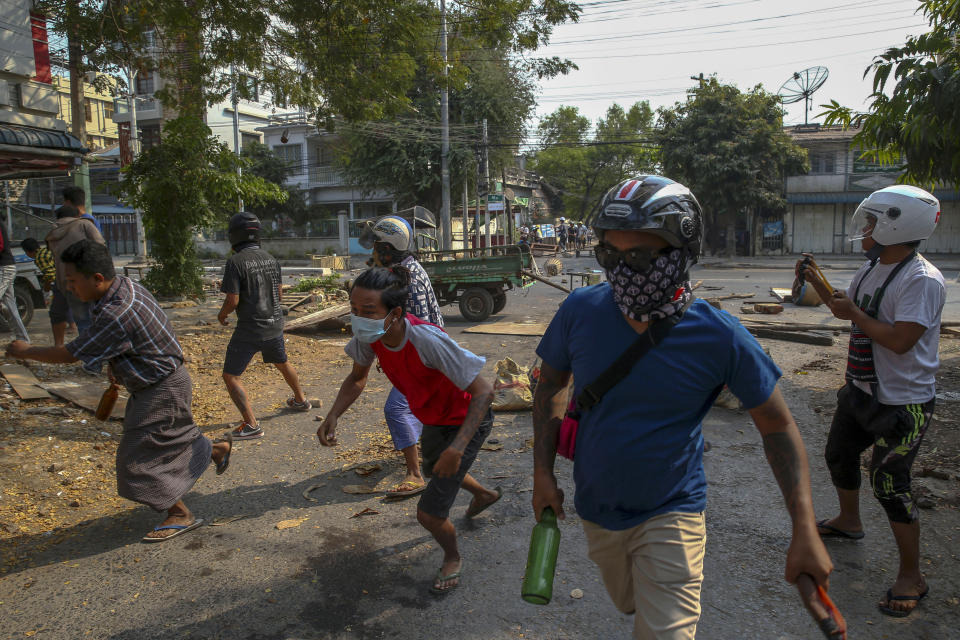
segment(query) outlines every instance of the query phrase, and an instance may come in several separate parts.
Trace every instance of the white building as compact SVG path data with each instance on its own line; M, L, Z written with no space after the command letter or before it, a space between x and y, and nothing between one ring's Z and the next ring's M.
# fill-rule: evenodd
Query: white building
M808 150L811 168L807 175L789 176L786 180L786 198L788 206L783 225L785 253L851 254L860 252L860 248L846 241L851 218L858 205L870 192L896 183L900 173L894 168L860 160L858 151L850 148L851 140L856 131L810 124L785 129L798 144ZM952 187L933 190L941 203L942 215L936 231L919 249L926 253L960 253L960 203L957 191Z
M324 218L335 218L339 212L346 211L349 220L365 219L387 214L397 209L394 195L382 190L366 191L350 185L343 175L334 167L335 145L339 139L338 135L319 130L315 124L303 114L274 115L269 125L258 128L264 134L264 143L279 157L285 160L290 168L288 183L307 193L307 202Z

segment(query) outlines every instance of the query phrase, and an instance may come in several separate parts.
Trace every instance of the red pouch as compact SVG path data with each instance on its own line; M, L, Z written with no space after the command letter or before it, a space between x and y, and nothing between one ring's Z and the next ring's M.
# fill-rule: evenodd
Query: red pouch
M579 415L576 410L576 398L572 398L570 402L561 424L558 437L557 449L557 453L563 457L574 460L577 432L579 425Z

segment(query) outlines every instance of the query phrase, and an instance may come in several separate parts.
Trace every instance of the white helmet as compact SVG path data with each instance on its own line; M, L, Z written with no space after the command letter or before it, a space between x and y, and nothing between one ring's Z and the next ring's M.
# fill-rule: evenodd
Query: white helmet
M893 185L874 192L861 202L853 216L848 240L855 241L870 237L879 245L888 246L924 240L932 234L940 218L940 203L933 195L922 189L908 185Z
M374 222L366 222L366 228L361 233L359 240L361 245L371 250L375 242L382 242L390 244L396 250L401 252L410 251L413 238L413 232L409 223L401 217L388 215L381 218Z

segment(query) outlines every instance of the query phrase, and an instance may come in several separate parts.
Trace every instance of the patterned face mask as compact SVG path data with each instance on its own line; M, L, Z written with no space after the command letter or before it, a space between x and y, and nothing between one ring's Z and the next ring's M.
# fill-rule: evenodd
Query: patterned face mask
M674 248L668 253L659 255L646 270L638 271L632 269L622 262L612 269L606 269L606 277L612 288L615 301L623 313L632 319L642 322L647 322L676 314L688 304L692 297L688 275L689 258L686 252L678 248Z

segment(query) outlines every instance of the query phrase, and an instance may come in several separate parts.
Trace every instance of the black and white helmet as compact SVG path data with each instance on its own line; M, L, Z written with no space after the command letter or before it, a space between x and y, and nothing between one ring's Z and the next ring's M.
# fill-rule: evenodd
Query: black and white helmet
M703 235L702 210L693 193L685 186L662 176L642 175L625 180L609 190L598 206L586 220L586 225L594 229L600 239L605 230L636 230L645 231L661 237L674 247L685 249L690 257L690 264L697 262L700 255Z

